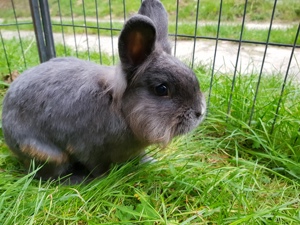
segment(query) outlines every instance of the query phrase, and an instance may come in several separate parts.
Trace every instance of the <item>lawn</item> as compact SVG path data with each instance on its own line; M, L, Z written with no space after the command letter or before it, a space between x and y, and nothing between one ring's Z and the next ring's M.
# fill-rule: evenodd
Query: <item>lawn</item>
M215 73L211 78L211 68L200 65L194 65L194 70L198 78L209 105L209 110L205 121L192 133L174 139L166 149L161 149L157 146L151 146L147 151L159 162L140 164L135 160L114 167L109 175L86 184L64 185L57 181L43 182L32 178L35 172L27 175L19 162L10 152L6 146L0 128L0 224L6 225L17 224L150 224L186 225L191 224L300 224L300 83L289 76L283 86L284 74L253 74L243 75L238 70L234 80L232 74ZM106 28L116 28L113 34L117 35L122 26L124 18L136 12L140 4L140 0L134 1L117 0L113 1L101 0L70 1L50 0L54 32L61 32L60 18L53 18L62 15L63 23L72 25L71 6L75 17L76 32L86 33L84 25L91 26L86 31L90 34L97 34L99 26L101 35L110 35ZM16 75L39 63L37 48L34 40L21 39L22 45L18 38L2 41L0 36L0 103L8 87L7 77L11 74ZM216 37L219 12L219 1L199 0L199 20L212 22L205 25L200 24L195 33L196 7L197 1L180 0L178 34ZM245 1L241 0L224 0L219 38L240 39L241 19ZM246 23L250 22L269 23L273 5L273 1L248 0ZM275 22L295 23L299 21L300 11L298 0L278 1L275 16ZM271 31L270 42L290 44L294 42L297 24L290 28L276 29ZM11 1L0 0L0 18L4 19L1 30L17 30L11 8ZM27 24L29 15L27 2L22 0L13 0L18 18L20 30L32 30L32 24ZM244 29L243 40L266 42L267 29ZM170 16L169 32L174 35L177 5L174 0L162 0ZM87 53L73 50L57 43L56 48L57 56L73 55L86 60ZM108 65L113 65L111 56L102 54L101 63ZM99 53L90 51L91 60L99 63ZM73 35L73 28L65 25L64 31ZM95 22L97 11L100 24ZM89 19L84 22L83 11ZM257 99L254 99L257 87Z
M249 117L253 103L254 95L258 80L258 74L244 76L238 73L232 90L232 74L216 74L211 82L210 68L199 65L194 68L203 90L209 101L209 110L206 120L192 133L175 139L167 148L162 150L157 146L150 147L147 151L160 161L154 163L138 164L135 160L114 168L109 175L90 183L68 186L53 181L43 182L32 178L34 173L26 175L17 159L11 155L4 142L2 135L0 137L0 220L3 225L21 224L152 224L300 224L299 206L300 200L300 129L300 85L288 78L281 96L283 76L279 74L262 76L252 121ZM20 72L39 63L36 47L31 41L23 40L25 53L26 67L19 46L19 42L15 40L5 40L6 47L11 71ZM0 74L7 75L5 54L0 53ZM64 47L58 44L56 49L58 57L65 54ZM98 61L98 53L91 53L91 60ZM104 55L104 64L111 64L111 58ZM2 84L0 94L4 96L7 86ZM280 99L281 104L275 122L274 117ZM75 55L75 51L66 48L68 55ZM79 57L84 58L86 53L79 52ZM229 102L231 106L227 115ZM232 102L228 101L232 95Z

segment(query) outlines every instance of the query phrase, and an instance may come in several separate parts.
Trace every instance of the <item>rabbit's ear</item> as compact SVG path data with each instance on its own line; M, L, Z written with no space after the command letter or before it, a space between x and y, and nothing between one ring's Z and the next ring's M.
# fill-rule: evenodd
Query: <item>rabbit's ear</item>
M158 0L143 0L143 1L138 12L140 14L149 17L153 22L156 28L157 32L157 43L161 46L163 50L169 54L171 53L171 46L168 40L168 15L162 3Z
M156 30L154 25L152 21L147 17L140 15L136 15L131 17L124 26L119 38L119 42L118 46L120 59L123 69L128 70L134 69L145 61L155 48L156 34Z

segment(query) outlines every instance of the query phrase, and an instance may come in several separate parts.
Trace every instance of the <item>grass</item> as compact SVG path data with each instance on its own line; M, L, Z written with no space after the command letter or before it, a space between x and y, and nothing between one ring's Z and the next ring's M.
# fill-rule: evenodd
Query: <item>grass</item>
M10 153L0 133L0 224L183 224L299 224L300 182L300 89L299 84L288 79L282 96L281 91L283 78L281 74L262 76L252 119L249 123L258 78L258 74L244 75L238 73L232 90L232 76L227 74L216 74L210 87L210 68L199 65L194 69L201 82L201 86L207 97L210 93L210 109L206 119L202 125L190 134L176 139L163 152L153 145L148 151L160 160L156 163L139 165L135 162L129 162L120 167L115 167L107 177L85 184L69 186L62 185L58 182L41 182L32 178L34 173L25 176L22 165ZM17 74L39 63L37 49L34 41L22 39L22 51L20 41L16 38L11 40L4 40L5 48L0 44L0 76L4 77L10 74ZM194 35L195 7L196 1L180 1L178 34ZM246 21L269 21L273 1L254 1L249 1ZM299 20L299 8L295 0L279 1L275 16L276 21L290 22ZM231 21L239 23L244 1L236 0L226 0L223 5L222 22ZM217 21L219 3L208 0L201 0L199 20ZM290 29L272 30L270 41L278 43L292 43L295 36L296 25ZM122 22L116 22L124 17L122 1L112 1L113 28L122 28ZM220 32L220 37L238 39L240 29L240 25L228 25L223 23ZM246 28L243 36L245 40L266 41L266 30L250 30ZM111 25L107 22L109 9L107 1L98 0L99 15L103 15L100 27L109 29ZM0 16L5 19L4 23L14 23L9 1L0 1ZM87 60L86 52L77 52L61 45L56 45L57 56L73 55ZM162 0L170 14L170 33L175 33L175 18L176 4L172 1ZM209 24L198 28L197 35L216 37L216 26ZM18 17L29 17L26 2L14 0ZM90 52L91 60L109 65L113 63L108 55ZM81 1L72 1L74 14L77 18L76 24L83 25ZM70 18L70 8L69 1L60 1L62 13L66 24ZM141 1L126 1L126 15L136 12ZM91 18L95 18L94 1L85 0L86 14ZM59 11L57 1L50 0L52 16L57 16ZM7 89L6 81L1 81L0 86L0 100ZM32 25L20 25L20 30L32 30ZM275 124L274 117L280 99L281 103ZM64 27L66 33L72 34L74 28ZM54 32L61 32L61 27L53 25ZM17 29L15 25L9 27L1 26L1 29ZM90 28L87 33L96 34L98 30ZM110 31L101 30L101 35L110 35ZM96 27L97 23L88 21L87 25ZM85 32L84 28L76 28L76 32ZM229 102L231 106L227 115ZM232 95L232 102L228 101Z
M237 73L234 89L231 93L232 75L216 74L210 87L209 68L198 65L195 70L206 96L210 93L210 109L205 122L189 135L177 138L163 152L154 146L147 151L160 161L156 163L140 165L134 161L126 163L120 167L115 167L107 177L85 184L69 186L62 185L57 182L41 182L32 178L33 174L25 175L19 162L11 155L0 133L0 220L2 224L116 224L278 224L299 224L300 220L299 208L300 198L300 136L299 131L300 123L299 84L290 80L286 83L284 94L280 95L283 79L280 74L263 76L259 88L253 119L249 125L249 118L258 77L255 73L247 76ZM28 67L38 64L38 57L35 45L28 41L23 42L25 52L26 66L22 57L19 43L15 40L5 40L6 48L15 54L7 55L13 71L22 72ZM56 51L59 56L77 54L71 49L58 45ZM3 50L0 56L0 74L8 74ZM272 133L272 126L279 99L281 99L280 110ZM91 60L99 62L98 53L91 53ZM230 114L226 114L230 95L232 95ZM103 55L104 64L111 64L111 59ZM0 91L2 98L7 87L3 86ZM86 53L79 52L79 58L86 58Z

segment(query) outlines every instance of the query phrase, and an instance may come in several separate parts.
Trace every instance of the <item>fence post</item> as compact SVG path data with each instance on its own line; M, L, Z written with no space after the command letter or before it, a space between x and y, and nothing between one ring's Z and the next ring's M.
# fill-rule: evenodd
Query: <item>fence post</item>
M40 61L41 63L49 60L50 59L55 57L56 55L53 36L51 22L49 9L48 0L29 0L30 4L31 14L32 16L35 33Z

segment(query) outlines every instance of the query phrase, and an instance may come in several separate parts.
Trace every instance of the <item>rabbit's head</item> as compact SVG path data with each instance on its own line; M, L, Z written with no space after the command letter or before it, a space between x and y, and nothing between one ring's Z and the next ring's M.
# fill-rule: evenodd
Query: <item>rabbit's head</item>
M205 98L200 91L198 80L192 70L177 59L169 54L163 46L169 46L161 42L167 39L157 38L158 34L156 25L149 17L142 15L135 15L126 22L119 38L119 53L122 69L127 81L127 86L124 93L122 103L122 111L127 123L132 131L139 140L148 144L159 143L166 144L175 136L189 132L201 122L204 116L206 108Z

